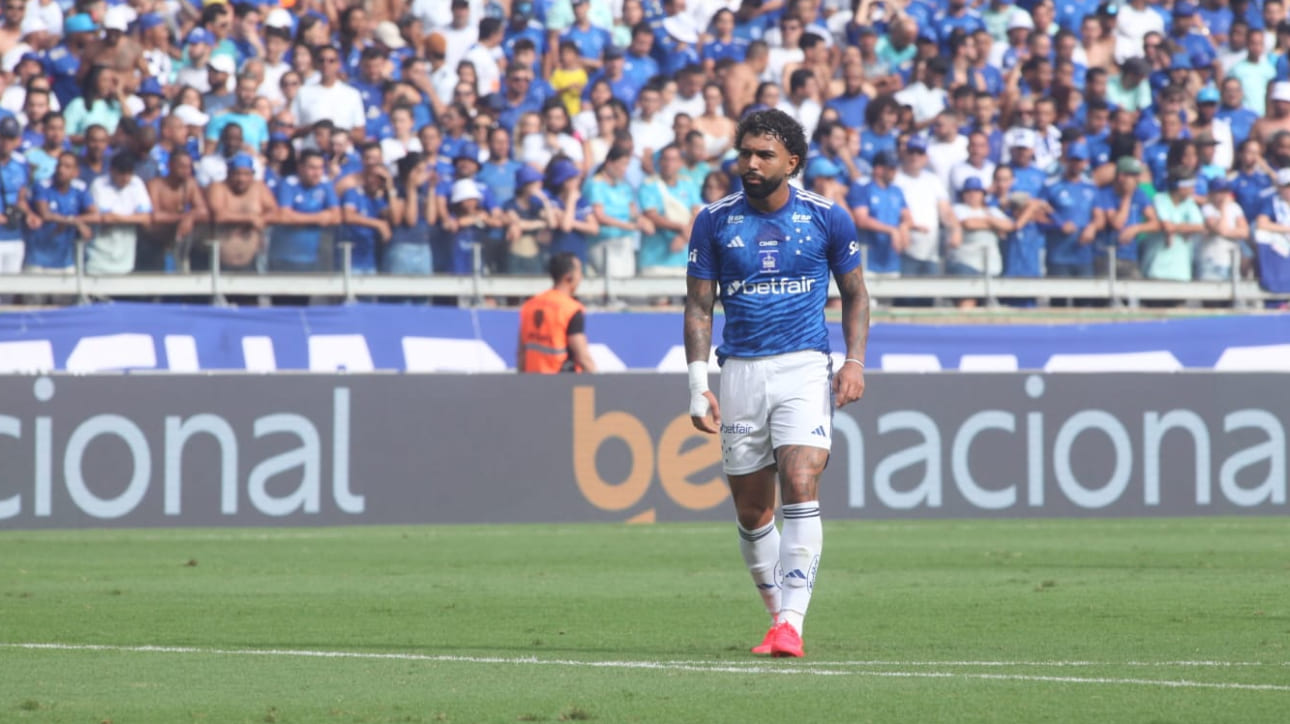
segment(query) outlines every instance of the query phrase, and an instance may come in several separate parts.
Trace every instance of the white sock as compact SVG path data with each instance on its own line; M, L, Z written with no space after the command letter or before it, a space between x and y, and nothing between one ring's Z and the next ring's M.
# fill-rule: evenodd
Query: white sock
M809 606L822 547L822 529L818 501L782 505L783 527L779 557L783 571L782 598L779 620L789 622L800 634L803 630L803 621Z
M737 524L740 550L754 582L773 621L781 607L781 597L779 561L781 540L773 519L766 526L750 531Z

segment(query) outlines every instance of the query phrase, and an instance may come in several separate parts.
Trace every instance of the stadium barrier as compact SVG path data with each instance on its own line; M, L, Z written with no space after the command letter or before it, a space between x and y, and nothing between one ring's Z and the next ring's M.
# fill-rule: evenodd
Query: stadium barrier
M0 376L0 528L604 522L732 520L716 438L695 433L687 416L683 375L627 375L524 377L505 375L156 375ZM1283 374L907 374L874 373L863 401L833 415L833 455L820 489L826 517L857 519L1285 514L1286 510L1286 428L1290 421L1290 378Z
M229 296L258 297L325 297L352 303L360 298L400 297L407 298L456 297L467 305L481 305L486 298L526 297L543 291L551 285L548 278L483 274L477 255L474 274L418 276L351 273L349 242L343 243L342 265L337 271L321 273L230 273L220 271L218 242L211 242L211 272L167 273L140 272L111 276L86 274L81 262L68 274L0 275L0 295L42 296L76 300L80 303L106 298L164 298L209 299L212 304L223 305ZM1173 281L1116 279L1114 250L1109 250L1111 277L1090 279L994 277L984 273L978 277L868 278L869 295L876 300L909 299L981 299L991 308L1010 298L1103 300L1110 306L1136 306L1139 301L1191 301L1229 304L1234 307L1251 307L1270 302L1290 300L1290 294L1266 292L1256 281L1240 279L1235 273L1229 281ZM586 280L579 293L594 304L685 296L684 278L613 277L605 276ZM829 296L838 297L837 284L830 280ZM82 241L76 257L84 259Z

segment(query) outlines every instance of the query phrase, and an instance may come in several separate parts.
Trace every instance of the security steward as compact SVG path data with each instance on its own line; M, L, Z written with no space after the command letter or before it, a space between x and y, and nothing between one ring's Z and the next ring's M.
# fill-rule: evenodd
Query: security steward
M517 368L520 373L552 374L562 372L596 372L596 366L590 354L585 331L585 311L583 305L573 297L583 277L581 263L575 254L566 252L557 254L551 259L548 268L553 281L553 288L529 299L521 308Z

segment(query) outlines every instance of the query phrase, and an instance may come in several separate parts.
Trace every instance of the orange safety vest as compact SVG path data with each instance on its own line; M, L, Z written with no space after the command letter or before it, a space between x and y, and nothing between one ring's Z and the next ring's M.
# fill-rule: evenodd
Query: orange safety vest
M520 346L519 354L523 356L525 372L548 374L571 371L581 371L570 358L568 347L568 324L573 317L584 309L582 304L563 292L553 288L528 300L520 310Z

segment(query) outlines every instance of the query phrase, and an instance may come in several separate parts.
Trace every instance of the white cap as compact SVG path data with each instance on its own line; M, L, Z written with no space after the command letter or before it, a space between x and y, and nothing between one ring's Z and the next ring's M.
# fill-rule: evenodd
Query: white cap
M476 182L472 179L459 179L453 182L451 190L451 203L457 203L471 199L482 200L483 196Z
M1017 7L1009 19L1006 27L1006 31L1011 31L1017 29L1035 30L1035 26L1033 20L1028 12Z
M1014 148L1023 148L1034 149L1037 145L1037 133L1032 129L1021 127L1015 127L1008 130L1004 136L1004 146L1009 152Z
M1284 81L1274 83L1271 94L1271 100L1281 102L1290 102L1290 82Z
M216 55L210 58L207 64L208 68L231 75L236 73L236 65L233 59L227 55Z
M104 15L103 24L104 30L114 30L122 32L126 32L134 14L128 6L122 5L118 5L109 8Z
M209 121L209 116L191 105L184 104L172 109L171 114L181 119L186 125L193 126L205 126Z
M387 20L378 23L373 32L374 38L384 46L391 49L400 49L406 47L407 43L403 38L397 25L391 21Z
M689 22L680 16L674 15L665 18L662 23L662 27L665 32L680 43L692 45L697 44L699 38L697 29Z
M292 26L292 20L291 13L283 7L277 7L270 11L264 21L265 26L271 28L290 29Z
M1283 186L1290 185L1290 168L1281 168L1276 173L1276 182L1278 186Z

